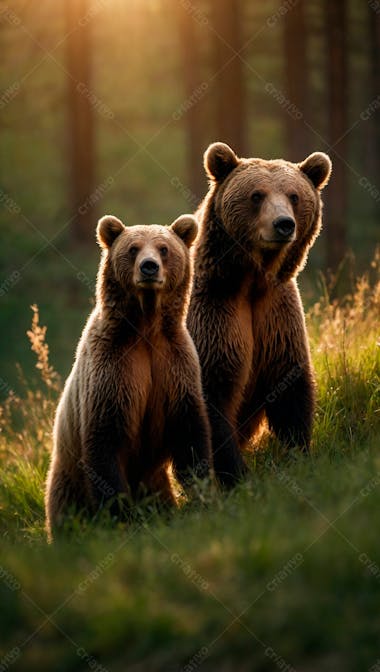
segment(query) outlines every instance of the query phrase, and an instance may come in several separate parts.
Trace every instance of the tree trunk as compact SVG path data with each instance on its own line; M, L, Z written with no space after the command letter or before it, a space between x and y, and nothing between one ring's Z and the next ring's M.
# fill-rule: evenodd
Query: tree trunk
M189 13L184 4L174 0L178 13L179 38L183 70L185 99L175 115L176 120L184 117L186 140L188 182L193 196L200 200L206 189L203 167L204 138L203 99L207 90L207 83L202 80L201 74L199 46L200 40L195 19ZM196 8L196 0L191 4Z
M369 26L370 64L370 92L371 99L368 107L362 114L364 123L366 123L368 128L367 138L368 146L368 150L366 153L368 160L367 166L370 174L371 181L378 189L380 186L380 82L380 13L376 11L368 4L367 8L368 12ZM378 201L374 201L376 209L376 216L378 217L380 213L380 207Z
M87 0L66 0L65 4L66 12L66 28L68 35L66 42L66 67L68 72L67 89L68 121L68 135L69 167L71 223L72 238L76 241L83 243L93 240L96 220L95 208L91 198L95 188L94 116L91 101L92 92L91 87L91 46L90 21L86 16L90 8Z
M214 49L215 102L215 140L226 142L239 154L246 157L249 152L247 146L246 117L246 84L244 76L244 64L237 54L243 46L243 36L241 16L242 10L242 0L212 0L212 22Z
M291 161L302 161L311 151L310 135L304 120L310 123L309 114L309 97L307 57L307 28L305 16L305 0L298 0L294 7L287 11L284 17L283 46L285 69L285 93L289 102L284 113L287 159Z
M347 248L347 187L346 178L347 142L347 56L346 43L347 21L347 0L325 0L326 33L327 39L327 71L329 144L331 148L333 167L332 179L327 190L326 207L327 212L326 219L327 265L332 270L336 270L343 258Z

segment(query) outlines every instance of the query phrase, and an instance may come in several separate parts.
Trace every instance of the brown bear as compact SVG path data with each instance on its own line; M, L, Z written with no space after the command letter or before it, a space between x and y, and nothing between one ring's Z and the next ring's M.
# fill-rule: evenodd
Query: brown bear
M198 232L195 217L183 215L168 228L159 225L126 227L114 216L105 216L98 222L97 239L103 250L97 281L96 305L87 322L78 346L74 366L67 380L55 417L53 454L47 481L46 508L48 533L61 525L70 511L97 512L108 500L112 515L125 514L125 503L120 504L120 493L128 500L140 494L159 493L166 502L175 502L168 470L170 466L180 482L186 486L191 471L203 477L208 475L211 462L211 445L206 406L202 395L200 367L197 353L186 326L186 319L191 277L190 247Z
M331 170L331 161L325 153L313 153L298 165L282 160L241 159L225 143L213 143L205 153L205 168L210 180L210 189L199 209L200 232L195 247L194 281L188 316L188 326L199 354L204 389L212 433L214 468L220 482L231 486L246 470L241 451L256 434L265 418L272 431L286 444L308 450L310 444L314 404L314 380L303 310L295 277L305 264L307 255L321 228L321 205L320 191L328 181Z

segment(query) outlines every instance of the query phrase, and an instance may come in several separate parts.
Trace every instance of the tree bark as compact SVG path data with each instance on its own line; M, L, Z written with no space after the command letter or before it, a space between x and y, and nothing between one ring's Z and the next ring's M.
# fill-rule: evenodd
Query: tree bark
M204 194L206 187L203 168L204 136L203 100L208 86L206 82L202 81L199 48L200 39L198 34L196 20L189 13L184 4L174 0L175 6L177 7L180 45L184 82L185 99L176 114L178 119L183 116L185 125L188 181L192 193L199 201ZM196 0L191 4L196 8Z
M375 186L379 189L380 177L380 13L367 4L369 24L370 68L370 95L371 97L368 108L363 112L364 117L363 120L368 126L367 138L368 148L366 154L368 158L368 167L371 179ZM380 205L375 200L376 216L380 214Z
M326 35L327 41L326 74L328 98L328 139L331 150L333 165L332 179L326 192L326 225L325 232L327 247L327 263L329 268L335 272L344 256L347 248L347 189L346 176L347 140L347 56L346 43L347 21L347 0L325 0Z
M247 145L246 84L244 74L244 65L238 54L243 45L242 14L242 0L212 0L212 22L214 49L215 102L215 123L216 135L215 140L226 142L239 154L246 157L248 149Z
M65 0L67 38L66 43L66 67L68 72L67 85L68 136L70 206L72 240L83 243L93 240L96 218L95 206L92 202L91 196L95 189L95 157L94 134L94 116L91 100L92 93L91 86L91 33L90 20L88 16L89 6L88 0Z
M305 0L298 0L294 7L287 11L284 17L283 46L285 70L285 93L289 103L284 113L287 159L291 161L302 161L310 152L310 134L304 120L309 121L309 95L307 57L307 27L305 13Z

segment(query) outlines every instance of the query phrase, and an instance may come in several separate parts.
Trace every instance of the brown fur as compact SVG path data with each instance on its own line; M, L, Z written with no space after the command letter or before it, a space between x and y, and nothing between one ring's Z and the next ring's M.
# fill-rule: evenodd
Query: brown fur
M210 189L199 210L200 231L195 250L194 282L188 317L188 324L200 357L204 389L212 428L214 466L220 480L227 484L233 483L245 469L241 451L258 430L265 416L270 426L287 445L300 444L305 449L309 448L314 404L314 382L303 310L295 277L306 263L308 252L319 233L321 225L321 206L320 191L328 181L332 164L326 154L314 153L299 165L281 160L239 159L227 145L215 142L205 153L205 167L210 179ZM283 222L295 228L288 235L281 229Z
M208 474L211 456L207 415L202 395L198 356L185 324L191 271L188 249L196 236L197 226L193 216L182 216L169 227L153 226L126 227L116 218L108 216L101 219L98 226L98 239L103 251L98 277L96 305L85 327L77 349L75 362L57 409L54 427L54 448L47 482L46 503L47 525L49 533L64 522L70 511L84 510L92 515L108 501L112 502L111 513L122 515L121 503L115 499L120 494L133 499L140 494L158 493L166 503L175 501L168 471L171 462L178 479L185 485L191 469L203 476ZM143 276L143 266L147 261L157 267L152 277Z

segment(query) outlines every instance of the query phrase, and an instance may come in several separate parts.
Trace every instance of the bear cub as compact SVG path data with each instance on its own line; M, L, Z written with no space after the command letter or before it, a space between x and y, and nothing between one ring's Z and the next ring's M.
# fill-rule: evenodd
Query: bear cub
M127 227L116 217L106 215L98 222L97 239L103 251L97 281L96 303L80 339L73 368L67 380L56 413L54 428L54 444L46 491L46 509L48 533L64 524L68 513L80 511L93 515L108 502L112 515L123 516L129 511L124 501L148 494L157 494L166 503L176 503L169 472L170 465L179 481L185 488L193 471L201 477L208 476L211 462L210 431L202 392L199 359L186 326L186 317L191 279L190 248L197 234L197 223L193 216L180 216L170 227L154 225Z
M200 232L195 247L194 281L188 316L188 325L200 358L204 389L211 427L215 473L223 484L232 485L246 469L241 452L257 434L264 420L284 444L308 450L310 444L314 406L314 380L303 309L295 277L305 264L307 255L321 228L321 189L327 184L331 170L331 162L327 154L316 152L297 165L283 160L241 159L225 143L213 143L205 154L205 168L210 180L209 191L199 209Z

